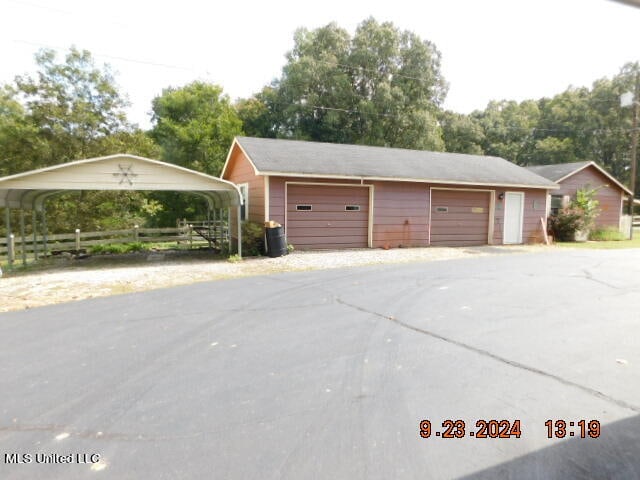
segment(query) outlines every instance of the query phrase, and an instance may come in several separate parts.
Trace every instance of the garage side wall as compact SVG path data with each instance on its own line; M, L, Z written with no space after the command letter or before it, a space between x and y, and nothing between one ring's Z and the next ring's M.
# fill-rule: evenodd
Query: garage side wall
M559 190L551 191L552 195L565 195L574 198L578 189L585 188L596 188L600 187L595 197L599 201L601 212L599 216L596 220L596 226L601 227L609 226L618 228L621 214L623 195L623 191L608 178L591 165L562 181ZM603 185L609 185L605 188Z
M229 163L225 172L224 179L232 182L238 185L246 183L249 187L249 197L248 201L249 207L249 211L248 216L250 221L258 222L262 224L265 220L265 200L264 177L256 175L252 165L241 150L236 147L232 153ZM233 211L231 216L234 224L235 222L235 214Z
M431 187L440 188L455 189L456 185L448 185L405 182L365 181L364 185L373 185L373 202L371 207L373 220L372 231L372 248L420 247L429 245L429 213L431 208L429 192ZM495 191L494 229L493 244L503 244L504 210L504 201L498 199L499 194L507 191L524 192L523 231L522 239L524 243L536 243L542 241L542 228L540 217L546 225L546 211L547 191L542 189L523 189L486 186L481 187L459 186L464 190ZM297 177L269 177L269 218L285 226L286 182L357 185L362 185L358 180L306 178Z
M496 196L494 228L494 244L503 245L504 213L504 199L500 200L499 197L500 193L509 192L524 192L523 225L522 239L524 243L539 243L543 241L543 236L542 225L540 219L543 218L543 224L546 225L547 218L546 211L547 191L540 189L506 189L502 187L496 189Z

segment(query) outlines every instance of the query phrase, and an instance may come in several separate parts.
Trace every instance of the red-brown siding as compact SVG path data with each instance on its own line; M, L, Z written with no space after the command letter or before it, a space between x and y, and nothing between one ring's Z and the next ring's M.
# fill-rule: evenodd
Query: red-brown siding
M373 246L386 248L416 246L428 246L428 210L429 202L427 185L420 183L394 182L373 182L374 187L373 236Z
M600 214L596 219L596 227L603 227L609 226L619 228L622 203L624 192L613 182L599 171L594 166L591 165L559 182L561 189L550 192L553 195L559 195L568 196L575 198L577 190L584 188L598 188L595 198L599 201Z
M429 245L429 213L432 207L429 203L429 191L431 187L456 188L449 185L433 185L415 182L371 181L361 182L357 180L304 178L300 177L268 177L269 211L265 218L265 177L256 175L251 164L239 148L235 148L223 177L238 184L249 183L249 219L261 223L266 220L273 220L285 226L286 184L307 183L361 185L373 185L372 223L372 246L390 248ZM481 194L486 212L474 214L462 230L472 230L471 234L484 240L470 239L474 243L487 243L489 206L486 199L490 198L489 190L495 191L495 203L493 244L503 244L504 205L498 198L503 191L524 192L523 242L528 243L542 241L541 217L546 223L546 191L539 189L506 189L502 187L483 186L475 189L486 192ZM452 236L433 231L434 226L432 218L432 244L450 245L459 244ZM353 244L362 245L362 233L357 234ZM612 203L605 201L606 211L613 210ZM477 222L479 214L486 220L486 225ZM474 190L472 186L460 186L466 190ZM310 228L308 224L301 224L297 227ZM595 184L592 179L591 184L598 186L605 182ZM608 192L610 201L613 196ZM618 209L620 200L617 196ZM318 196L314 201L321 200Z
M456 246L483 245L488 243L489 227L489 221L491 194L485 191L451 190L431 189L431 229L430 240L432 246Z
M307 178L299 177L279 177L273 176L269 178L269 219L277 222L284 226L285 222L285 185L287 182L318 183L334 183L358 185L361 182L356 181Z
M368 244L369 188L364 186L351 186L295 184L287 184L287 208L286 233L288 242L300 249L329 249L352 248L366 248ZM311 210L301 211L297 210L298 205L310 206ZM358 211L346 211L347 205L359 207Z
M546 225L546 199L547 193L545 190L533 189L496 189L496 198L494 228L494 234L493 238L494 244L503 244L504 212L504 199L500 200L499 197L500 193L511 191L524 193L523 224L523 229L522 238L524 243L538 243L543 241L543 229L542 224ZM539 222L542 217L543 223Z
M235 147L231 153L231 157L224 173L223 178L237 184L247 183L249 188L249 196L248 200L249 208L248 219L262 224L265 220L265 197L264 176L256 176L253 166L240 149ZM237 230L236 225L236 216L233 212L231 215L231 234L235 239Z

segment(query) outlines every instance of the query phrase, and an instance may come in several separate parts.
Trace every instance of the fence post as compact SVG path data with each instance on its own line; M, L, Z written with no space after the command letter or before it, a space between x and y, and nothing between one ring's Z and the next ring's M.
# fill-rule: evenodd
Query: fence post
M80 229L75 229L75 246L76 254L79 253L80 249Z
M191 224L188 225L189 229L189 249L192 249L193 247L193 225Z
M136 242L136 244L139 240L139 225L135 224L133 228L133 232L134 242Z
M14 234L12 232L8 237L9 241L7 245L8 264L10 269L14 262L15 248Z

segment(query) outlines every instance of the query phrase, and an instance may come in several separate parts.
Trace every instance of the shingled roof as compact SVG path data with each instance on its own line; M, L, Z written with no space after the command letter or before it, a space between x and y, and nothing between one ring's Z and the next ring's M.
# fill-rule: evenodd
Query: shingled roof
M592 166L617 185L628 194L632 194L631 190L620 182L609 173L593 161L584 161L578 162L545 165L529 166L525 168L534 173L554 182L559 182L572 175L590 166Z
M592 162L588 161L581 162L565 163L558 164L542 165L530 166L524 167L533 172L552 181L556 182L568 176L577 171L581 170Z
M525 187L552 189L559 188L555 183L499 157L366 146L245 137L237 137L235 141L253 164L259 175L303 176L387 180L420 181L434 183Z

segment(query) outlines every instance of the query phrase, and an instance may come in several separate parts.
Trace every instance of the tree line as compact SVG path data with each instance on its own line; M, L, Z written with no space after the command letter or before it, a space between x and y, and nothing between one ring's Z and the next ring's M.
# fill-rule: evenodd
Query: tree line
M490 102L484 110L463 114L445 110L442 106L449 87L441 72L441 54L433 43L394 25L366 18L352 35L335 23L313 30L298 29L280 76L251 97L232 102L221 86L197 81L182 87L168 87L152 101L151 130L144 131L129 122L126 116L127 98L118 86L108 65L98 67L89 51L73 48L60 60L53 50L42 50L36 54L37 74L17 76L13 82L0 86L0 176L84 158L125 152L162 160L218 176L234 135L240 135L371 145L500 156L520 165L595 160L624 182L628 180L631 110L619 107L619 94L633 90L634 79L640 69L638 62L625 64L615 76L596 80L591 87L571 87L553 97L518 102L503 99ZM79 228L85 230L119 228L135 223L157 226L172 225L177 217L194 218L202 213L203 206L185 194L128 192L86 192L65 194L50 201L49 223L52 230Z

